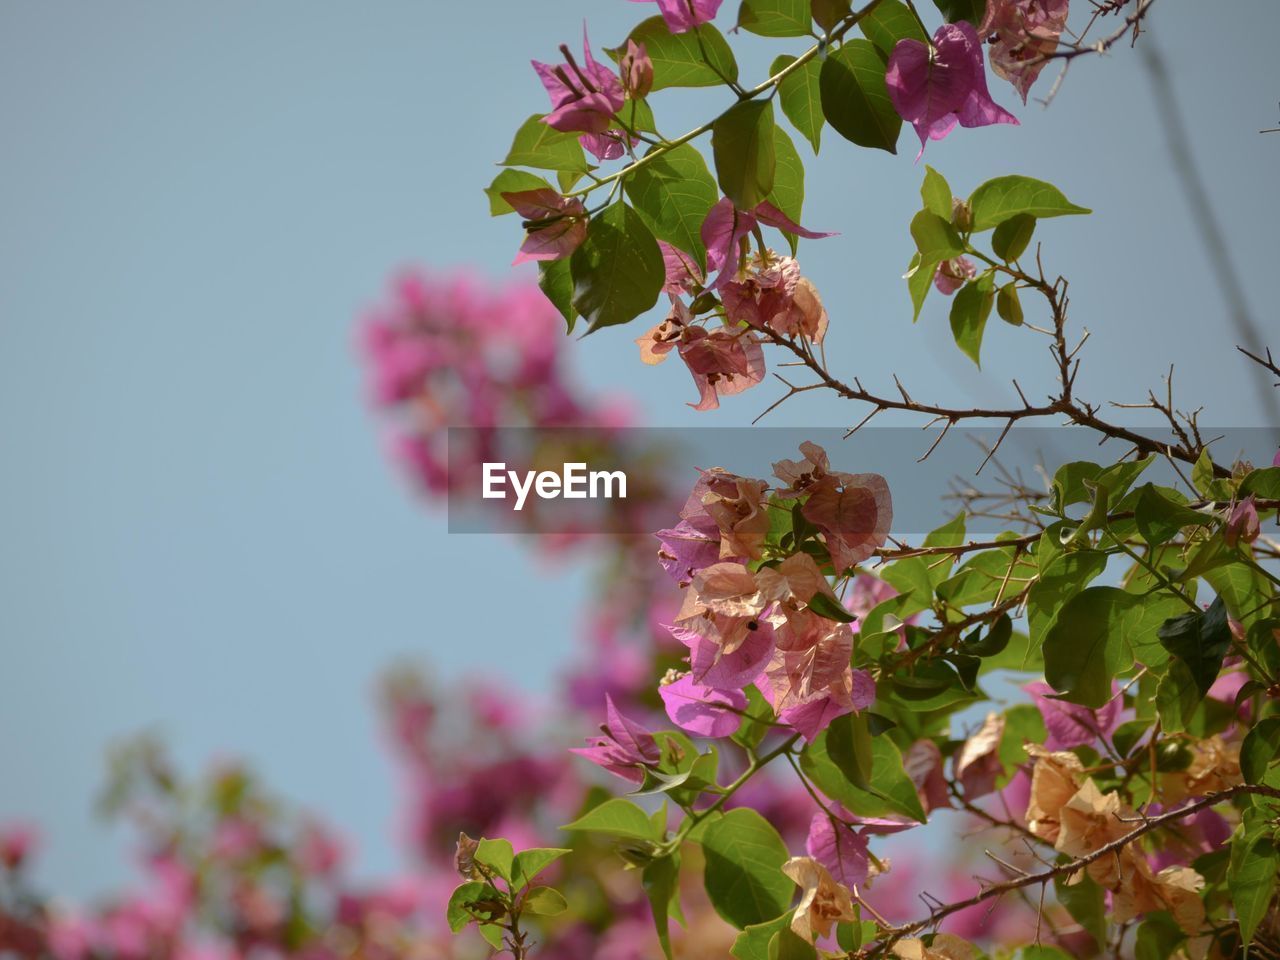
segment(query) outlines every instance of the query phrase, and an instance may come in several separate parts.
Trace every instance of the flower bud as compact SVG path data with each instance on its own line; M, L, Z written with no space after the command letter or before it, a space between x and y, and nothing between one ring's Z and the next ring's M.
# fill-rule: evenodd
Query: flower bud
M952 223L955 228L962 233L968 233L972 230L973 224L972 211L967 201L957 198L953 198L952 217Z
M653 66L643 43L638 43L628 38L626 49L619 61L619 69L623 88L631 99L636 100L645 98L653 87Z
M1248 544L1254 542L1260 534L1260 525L1254 497L1250 495L1236 504L1229 514L1224 530L1224 539L1228 546L1233 548L1242 542Z

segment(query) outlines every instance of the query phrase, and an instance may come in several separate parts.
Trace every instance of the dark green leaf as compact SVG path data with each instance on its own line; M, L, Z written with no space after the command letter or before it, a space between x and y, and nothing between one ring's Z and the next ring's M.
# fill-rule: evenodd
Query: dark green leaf
M706 829L701 841L706 860L704 879L708 897L719 915L739 929L773 919L785 911L789 905L794 891L794 884L781 870L789 855L785 844L773 826L754 810L740 807L728 812Z
M1132 664L1132 657L1126 637L1125 621L1134 607L1142 602L1140 598L1114 587L1090 587L1070 599L1059 611L1045 638L1044 646L1046 679L1065 700L1096 709L1101 707L1112 697L1111 680Z
M679 876L680 866L679 853L675 852L670 855L650 862L644 869L642 876L643 886L650 903L660 945L667 960L673 960L669 928L670 917L679 913Z
M1016 282L1010 282L999 288L996 299L996 306L997 312L1001 319L1013 326L1021 326L1025 320L1017 289Z
M665 265L656 241L641 217L622 200L619 200L591 219L585 240L573 253L570 262L574 285L572 305L588 322L590 332L602 327L627 323L654 305L665 281Z
M1075 214L1088 214L1090 210L1070 203L1056 187L1046 182L1023 176L1009 175L988 180L977 188L968 200L973 214L973 231L978 232L993 228L1019 214L1028 214L1038 218L1045 218Z
M769 195L774 183L775 163L773 110L771 101L744 101L735 105L715 121L712 130L712 145L718 182L725 195L741 210L752 210Z
M1161 644L1168 652L1186 665L1195 681L1202 697L1207 693L1219 674L1224 657L1232 642L1225 603L1218 597L1206 612L1194 612L1171 618L1159 628L1158 636Z
M1147 917L1138 928L1134 946L1134 960L1168 960L1177 948L1186 938L1171 914L1166 911L1160 911Z
M870 789L874 755L872 744L873 740L866 713L847 714L832 721L828 728L826 743L827 755L854 786L864 790Z
M857 618L845 607L825 594L818 593L807 603L808 609L829 620L845 623L853 623Z
M1179 496L1175 491L1163 491L1150 484L1145 484L1139 490L1135 510L1135 521L1139 531L1149 545L1158 546L1175 537L1184 527L1205 524L1208 518L1172 499L1170 495Z
M1054 890L1059 901L1071 916L1094 940L1099 950L1107 946L1107 929L1105 895L1104 890L1085 873L1081 872L1074 877L1071 883L1066 882L1066 875L1060 875L1054 878Z
M854 39L830 54L821 67L820 84L823 113L833 128L845 138L861 146L882 149L894 154L902 122L889 98L885 81L885 64L871 41Z
M993 276L988 273L967 283L954 296L950 314L950 324L956 345L980 368L980 354L986 324L994 301Z
M730 953L737 960L770 960L769 946L775 934L784 929L788 929L793 915L789 912L760 924L748 925L736 938Z
M918 252L913 256L905 276L913 306L913 322L917 321L924 301L933 283L938 264L936 261L929 262L923 261Z
M577 134L565 133L555 130L544 123L541 115L534 114L527 119L518 130L507 156L502 163L503 166L523 166L549 170L583 172L587 169L587 162Z
M655 236L692 255L705 271L705 249L700 234L701 226L711 208L720 198L716 182L707 168L701 153L692 145L684 144L648 161L625 179L625 194Z
M578 314L573 305L573 280L569 258L550 261L542 261L538 262L539 276L538 285L546 297L566 320L568 332L572 332Z
M813 945L793 932L790 928L786 927L776 932L771 939L768 950L769 960L816 960L817 954Z
M934 0L935 5L949 23L964 21L974 25L982 23L985 15L987 0Z
M1268 467L1256 470L1246 475L1240 485L1239 493L1241 497L1252 495L1260 499L1280 499L1280 467Z
M894 813L904 815L923 823L926 818L914 785L903 768L901 753L890 738L882 736L872 738L872 762L869 791L859 788L851 781L851 773L841 769L828 753L827 743L828 731L824 731L817 739L807 745L801 755L801 766L822 792L857 815L871 817Z
M1280 717L1270 717L1258 721L1245 737L1241 748L1240 763L1242 774L1246 782L1257 784L1261 782L1268 768L1280 754Z
M452 932L457 933L478 917L486 919L494 918L502 914L499 891L487 882L479 881L472 881L461 884L454 890L448 903L446 913L447 921Z
M767 199L795 223L802 223L804 196L804 166L791 138L780 125L774 124L773 137L775 162L773 187ZM798 238L786 232L793 254L796 250Z
M1242 941L1246 944L1251 942L1258 926L1269 910L1280 872L1280 852L1271 836L1267 835L1268 825L1262 823L1252 829L1239 829L1232 840L1227 884L1240 926Z

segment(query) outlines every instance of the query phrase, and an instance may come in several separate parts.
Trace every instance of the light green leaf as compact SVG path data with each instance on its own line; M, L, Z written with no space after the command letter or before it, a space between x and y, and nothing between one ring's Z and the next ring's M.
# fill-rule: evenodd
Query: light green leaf
M796 887L780 869L788 858L787 848L775 828L758 813L748 808L739 808L727 812L706 830L701 841L706 860L704 879L708 897L719 915L739 929L775 918L786 910Z
M528 171L508 168L501 171L484 191L489 200L490 216L497 216L513 213L513 207L502 197L502 193L515 193L539 189L554 189L548 181Z
M774 125L772 103L768 101L743 101L732 107L714 122L712 130L712 145L718 182L725 195L741 210L752 210L768 196L773 187L775 170Z
M980 355L985 328L994 300L994 283L992 274L987 273L970 282L954 295L950 316L950 323L955 344L981 369Z
M1019 213L1003 221L996 227L992 237L992 249L1004 262L1012 262L1020 258L1027 248L1034 233L1037 218L1027 213Z
M1261 782L1268 768L1280 755L1280 717L1269 717L1258 721L1246 736L1241 747L1240 762L1242 774L1246 782L1257 784Z
M500 902L501 895L491 884L481 881L469 881L458 886L453 892L447 905L446 916L448 924L452 932L457 933L478 917L487 919L501 915Z
M737 81L738 67L731 50L721 33L712 24L704 24L680 34L671 34L661 16L655 16L642 22L630 33L630 39L644 44L654 69L653 91L669 87L692 87L721 85L725 77ZM620 52L616 50L609 53L617 61Z
M743 0L740 6L737 23L738 27L756 35L768 37L797 37L809 35L811 28L810 0Z
M514 855L512 844L508 840L500 839L483 839L479 841L474 857L477 863L485 865L495 872L504 879L509 881L513 878L511 872Z
M512 887L518 888L529 883L544 869L552 863L571 852L565 848L530 848L515 855L511 871Z
M780 125L775 124L773 129L775 164L773 187L767 199L795 223L801 224L804 200L805 174L803 163L790 136ZM798 242L798 238L784 231L794 255Z
M1024 316L1017 289L1016 282L1011 281L998 289L996 300L997 312L1001 319L1013 326L1023 326Z
M1052 184L1024 176L1010 175L995 178L987 181L975 189L969 200L973 216L973 231L978 232L988 230L1020 214L1027 214L1041 219L1059 216L1091 213L1088 209L1073 204Z
M628 839L658 841L662 838L643 809L631 801L620 798L612 798L593 808L576 820L566 825L562 829L573 831L597 833Z
M845 138L858 145L896 153L896 144L902 123L889 98L885 78L885 63L871 41L854 39L830 54L823 63L820 74L820 85L823 113L833 128Z
M568 909L568 904L563 894L551 887L541 886L532 889L526 896L523 902L523 911L538 916L556 916Z
M667 856L651 861L643 870L642 883L650 903L658 938L665 957L669 960L673 958L669 927L670 917L680 917L679 885L680 857L678 851Z
M693 255L704 271L706 266L706 253L700 234L701 226L711 208L719 199L719 190L700 152L690 144L684 144L650 160L627 177L624 186L627 197L655 236Z
M774 936L780 931L789 927L793 913L789 911L783 915L762 923L749 925L738 934L730 952L736 960L770 960L769 946Z
M875 46L886 59L891 55L897 43L903 39L912 39L927 43L928 39L922 30L917 19L906 5L898 0L881 0L879 5L859 21L859 29Z
M523 166L541 169L581 173L587 170L587 162L577 134L563 133L552 128L543 122L542 116L536 114L529 117L517 131L507 156L501 166Z
M953 205L953 196L950 186L943 176L930 166L926 165L926 172L921 188L921 195L925 210L930 212L950 223Z
M1267 835L1269 825L1261 823L1252 829L1239 829L1230 844L1231 850L1228 874L1228 886L1241 930L1241 939L1246 945L1251 942L1258 926L1267 913L1280 875L1280 851L1271 836Z
M590 220L585 240L572 254L570 262L574 286L571 306L588 321L590 332L603 327L627 323L654 305L665 281L665 265L656 241L641 217L628 205L620 199Z
M811 59L791 72L778 84L779 98L783 113L803 136L810 142L815 154L819 151L824 118L822 110L820 86L821 60ZM770 68L770 75L774 77L798 58L784 54L775 59Z
M923 262L948 260L964 252L964 243L948 218L943 217L927 209L918 212L911 221L910 230Z

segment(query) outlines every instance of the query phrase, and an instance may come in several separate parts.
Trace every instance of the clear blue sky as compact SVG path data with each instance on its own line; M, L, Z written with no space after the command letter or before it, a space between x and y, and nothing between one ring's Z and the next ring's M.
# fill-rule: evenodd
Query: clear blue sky
M505 277L516 240L507 221L488 221L481 194L518 121L544 104L528 61L578 37L586 13L596 42L614 44L646 9L618 0L497 0L486 5L409 2L46 3L0 5L0 113L4 126L0 211L0 815L39 816L52 840L42 879L71 895L93 893L126 873L118 842L89 813L108 740L145 727L161 731L189 765L218 752L248 756L290 797L307 801L355 837L371 872L395 865L389 826L395 791L375 735L371 680L394 656L421 656L443 677L497 669L517 686L546 691L558 655L567 655L578 579L536 572L515 546L444 534L441 518L414 505L381 460L350 347L352 318L395 266L411 261ZM1051 109L1015 107L1023 127L960 131L925 154L961 192L998 173L1024 172L1052 180L1096 215L1044 225L1048 265L1073 277L1074 317L1093 331L1080 388L1087 394L1137 400L1175 362L1186 398L1206 404L1205 420L1237 425L1262 423L1168 158L1140 58L1121 47L1113 58L1079 60ZM834 316L827 350L834 366L882 386L896 370L918 393L981 400L1006 396L1009 375L1031 384L1046 369L1040 342L997 324L981 376L953 348L936 302L912 328L900 276L911 247L906 232L922 171L905 136L900 157L856 151L828 132L821 160L810 168L806 225L844 234L806 248L805 262ZM1189 0L1164 0L1153 10L1154 36L1166 56L1255 316L1273 334L1280 136L1256 132L1277 123L1280 71L1273 49L1280 10L1271 0L1247 0L1211 21ZM745 423L771 399L761 390L729 402L713 422L685 409L692 388L677 365L642 369L625 333L608 332L573 346L589 383L626 385L664 425ZM503 549L520 631L498 621L484 643L435 642L491 599L494 587L471 572ZM843 425L852 414L814 395L778 411L775 424ZM663 129L683 130L719 100L675 93L654 98ZM771 55L800 45L748 43L744 64L758 74ZM1014 109L1012 89L993 83L995 99Z

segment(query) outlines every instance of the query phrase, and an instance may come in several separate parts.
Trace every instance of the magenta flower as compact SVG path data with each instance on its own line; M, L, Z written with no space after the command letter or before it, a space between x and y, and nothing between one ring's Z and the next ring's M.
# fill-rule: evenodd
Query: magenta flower
M1235 504L1230 513L1224 529L1224 540L1232 549L1241 543L1252 544L1260 534L1260 523L1254 496L1250 495Z
M747 699L740 691L718 690L697 683L690 674L658 687L668 716L680 728L697 736L719 738L732 735L741 724L742 714L747 705Z
M723 0L656 0L661 14L670 32L677 35L714 19ZM632 0L632 2L652 2L652 0Z
M622 83L613 71L594 60L584 24L583 42L584 50L584 64L580 66L573 57L567 46L562 44L560 50L565 59L564 64L554 66L536 61L532 64L550 97L553 109L544 119L548 125L563 132L602 134L609 128L617 111L624 105L625 99Z
M730 199L725 196L710 210L700 230L701 238L707 249L707 269L720 271L716 286L720 286L733 280L736 274L736 252L741 243L754 230L758 223L763 223L788 233L808 239L819 239L834 236L834 233L811 231L796 223L767 201L763 201L752 212L736 210Z
M921 141L921 156L928 139L941 140L957 125L975 127L999 123L1018 123L1017 119L993 102L988 91L980 41L972 25L962 21L943 25L935 32L931 46L914 39L900 39L889 59L886 80L891 101L901 117L914 126Z
M1098 739L1108 737L1118 726L1121 709L1120 684L1113 683L1113 697L1097 710L1056 699L1052 688L1044 681L1034 681L1024 686L1043 717L1048 734L1045 746L1050 750L1067 750L1096 743Z
M825 867L835 880L852 889L862 885L867 881L870 871L868 835L862 831L855 831L844 823L836 820L824 812L813 815L805 845L807 853Z
M977 273L976 267L970 259L964 256L960 256L938 264L934 278L934 285L941 294L949 296L961 288L967 280L972 279Z
M585 238L587 230L586 209L577 197L565 197L550 188L539 188L534 190L506 193L501 195L523 219L526 237L513 264L534 260L557 260L569 256Z
M696 260L686 252L660 239L658 244L664 258L665 274L664 292L674 296L691 293L702 286L705 279Z
M37 844L38 832L33 826L23 823L13 823L0 827L0 866L10 870L17 870L28 860Z
M644 781L643 767L658 764L662 755L654 737L639 724L625 717L618 711L611 698L606 693L606 722L601 726L602 736L588 739L588 748L573 748L570 752L580 755L617 776L637 784Z

